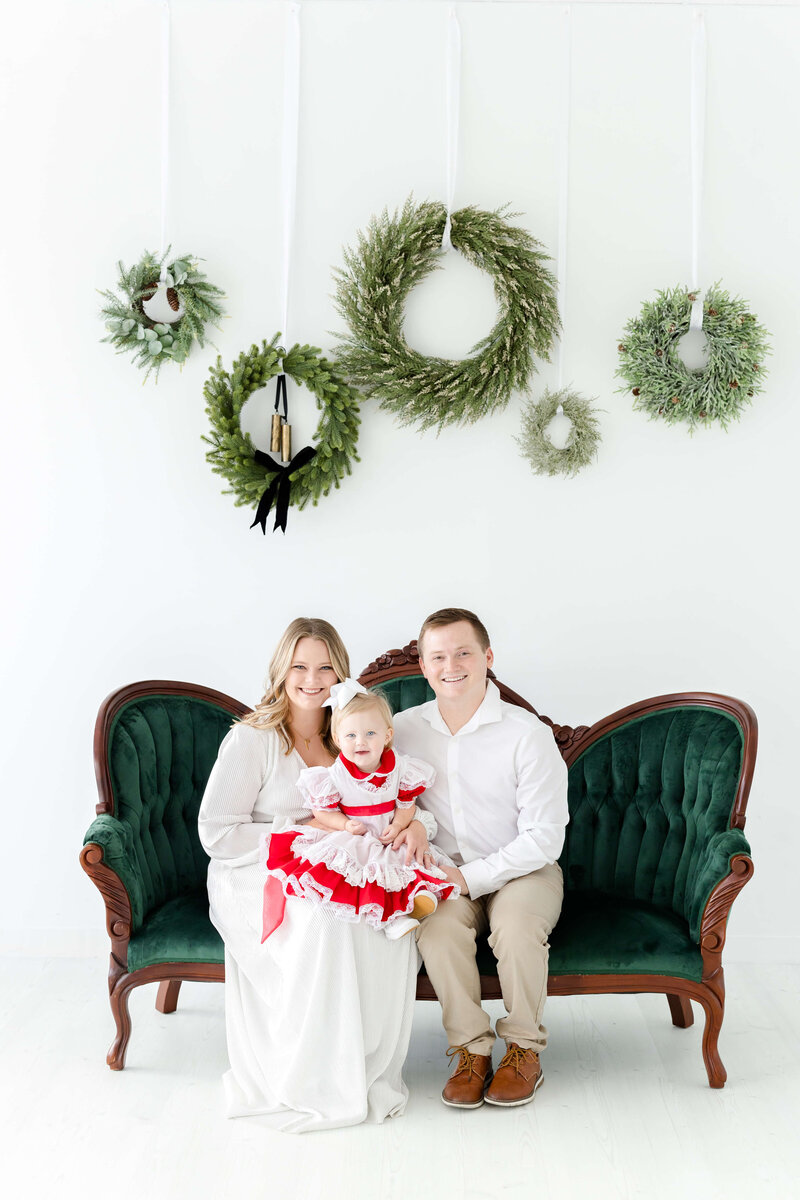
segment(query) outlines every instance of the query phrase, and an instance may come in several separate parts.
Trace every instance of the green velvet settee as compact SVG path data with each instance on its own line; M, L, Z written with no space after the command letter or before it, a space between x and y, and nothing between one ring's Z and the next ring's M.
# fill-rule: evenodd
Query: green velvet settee
M731 904L754 870L744 832L745 810L756 757L757 722L749 705L729 697L707 693L685 693L643 700L589 727L558 726L545 717L569 769L569 822L561 861L565 882L564 909L551 938L548 994L664 992L675 1025L692 1025L692 999L706 1012L702 1049L710 1086L722 1088L727 1075L717 1050L725 999L722 953ZM196 831L198 807L222 737L247 707L211 689L177 682L147 681L114 691L101 706L95 732L95 764L100 800L79 859L102 894L111 944L109 993L117 1033L106 1059L111 1069L123 1069L131 1028L127 999L132 987L158 982L156 1006L160 1012L174 1012L182 980L224 980L224 946L209 920L205 882L207 861ZM432 698L413 644L383 655L362 672L361 683L384 689L396 711ZM500 998L495 961L485 940L478 952L484 999ZM504 699L535 712L528 702L497 681ZM417 987L418 999L436 999L423 969Z

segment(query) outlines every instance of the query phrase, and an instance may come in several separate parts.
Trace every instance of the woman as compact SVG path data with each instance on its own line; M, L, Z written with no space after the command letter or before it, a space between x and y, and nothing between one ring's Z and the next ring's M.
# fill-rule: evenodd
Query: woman
M391 942L365 924L338 922L324 907L289 897L282 925L261 945L263 891L266 875L258 850L266 830L279 831L308 817L295 782L305 766L330 766L337 754L330 736L330 707L323 707L333 684L349 676L349 657L336 631L324 620L299 618L289 625L272 657L266 694L251 714L234 726L223 741L199 813L200 839L211 859L208 876L211 919L225 941L227 1039L231 1068L224 1078L228 1116L268 1115L271 1127L294 1132L381 1121L403 1112L408 1095L401 1074L410 1035L418 960L414 938ZM414 822L416 837L425 840L421 827Z

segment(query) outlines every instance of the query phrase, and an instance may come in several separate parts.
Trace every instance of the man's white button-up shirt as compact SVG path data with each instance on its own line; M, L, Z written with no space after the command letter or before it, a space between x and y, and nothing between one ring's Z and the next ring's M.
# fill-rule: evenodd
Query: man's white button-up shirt
M556 861L562 849L569 816L567 802L567 770L549 727L530 712L503 701L495 684L488 680L485 698L469 722L452 735L441 715L435 700L394 715L395 740L400 750L429 762L436 770L436 781L416 802L434 815L439 826L434 841L462 870L472 899L496 891L505 883Z

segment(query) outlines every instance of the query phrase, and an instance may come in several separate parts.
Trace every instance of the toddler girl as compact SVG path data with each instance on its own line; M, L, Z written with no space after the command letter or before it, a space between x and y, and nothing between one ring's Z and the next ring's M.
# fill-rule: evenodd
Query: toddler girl
M419 760L396 754L392 749L391 711L385 698L350 679L332 687L328 702L333 706L331 734L341 753L331 767L309 767L300 772L298 787L314 817L314 824L298 826L269 836L267 860L268 880L265 888L263 942L280 923L285 895L303 897L328 905L335 916L346 921L364 920L393 939L407 934L436 908L439 900L459 895L459 887L449 882L437 866L425 867L415 861L406 864L406 847L394 851L391 844L415 817L415 800L434 780L433 768ZM432 846L433 862L452 865L449 858Z

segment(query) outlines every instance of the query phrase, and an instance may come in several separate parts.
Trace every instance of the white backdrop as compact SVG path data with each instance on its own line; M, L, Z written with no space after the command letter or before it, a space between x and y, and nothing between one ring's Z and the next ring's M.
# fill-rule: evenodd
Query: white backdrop
M616 349L624 323L656 289L689 282L690 10L671 4L575 4L566 380L599 402L604 436L598 463L573 480L534 477L515 447L521 400L475 427L419 436L367 403L354 476L316 509L290 513L287 536L248 529L252 514L231 504L205 462L203 382L214 352L196 352L182 373L167 369L156 387L102 343L97 289L113 285L117 258L129 263L159 241L160 14L157 0L37 0L7 19L2 68L4 285L2 289L6 445L2 478L5 537L3 773L7 847L2 874L2 948L15 952L78 953L104 945L101 901L76 861L95 803L91 750L94 715L103 696L122 683L150 677L196 680L253 702L276 638L293 615L323 615L340 627L358 671L381 650L406 643L432 608L453 604L476 608L492 631L499 676L559 722L587 723L644 696L688 688L724 691L747 699L759 714L762 744L748 823L757 874L734 907L729 944L734 957L781 961L800 957L790 901L797 783L796 457L800 423L796 356L798 255L796 115L800 108L800 12L792 5L708 5L709 77L703 276L745 296L775 337L767 391L735 427L694 436L649 422L615 391ZM374 211L444 194L446 3L304 2L299 167L290 335L329 351L339 320L332 305L332 268ZM208 276L227 291L229 315L215 342L225 362L280 325L280 142L285 5L257 0L173 0L172 240L176 250L204 255ZM557 163L563 4L461 3L463 49L460 166L455 205L510 206L553 254L557 235ZM451 268L412 298L408 335L426 352L464 353L493 318L492 290L476 272ZM295 389L291 398L297 448L313 431L312 401ZM555 381L544 363L533 391Z

